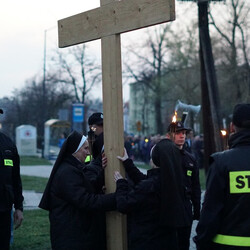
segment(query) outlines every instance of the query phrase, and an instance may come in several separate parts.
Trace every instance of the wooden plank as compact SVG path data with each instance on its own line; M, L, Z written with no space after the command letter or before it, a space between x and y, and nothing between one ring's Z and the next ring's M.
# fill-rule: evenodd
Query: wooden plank
M123 111L122 88L121 52L120 35L113 35L108 37L102 38L101 42L102 46L102 67L103 103L104 125L104 150L108 160L108 165L105 171L105 184L107 193L114 192L116 188L116 185L113 178L114 171L119 170L125 177L125 171L121 162L117 159L116 155L123 155L124 144L124 140L123 136L124 132L123 121ZM126 223L126 217L118 212L108 212L106 220L107 244L107 249L112 250L127 250Z
M118 155L123 155L124 144L123 131L124 133L123 120L123 108L122 89L121 60L118 59L121 58L120 51L121 49L118 44L120 44L120 35L114 35L110 37L106 37L102 39L102 65L103 99L104 127L105 154L107 154L108 160L109 165L114 166L114 170L119 168L124 174L124 169L116 157ZM107 168L105 172L107 176L110 180L107 179L108 183L110 183L113 185L106 191L110 192L114 192L116 186L113 180L113 173L111 169ZM109 159L109 155L115 157ZM109 171L111 172L109 175Z
M58 21L59 48L78 44L102 38L102 37L119 34L133 30L175 20L175 0L124 0L122 1L115 1L111 2L107 1L104 5L98 8L72 16Z
M103 97L104 128L104 137L105 153L108 159L108 165L105 171L105 181L108 194L115 191L116 185L113 179L114 171L119 170L125 177L125 171L120 161L115 156L123 154L124 143L123 132L124 134L123 121L123 111L122 88L122 78L121 55L121 46L120 35L113 35L101 39L102 53L102 75ZM117 212L108 212L106 215L106 229L107 249L111 250L115 250L119 249L123 250L127 250L127 235L126 216L123 215ZM103 6L115 0L101 0L101 6Z

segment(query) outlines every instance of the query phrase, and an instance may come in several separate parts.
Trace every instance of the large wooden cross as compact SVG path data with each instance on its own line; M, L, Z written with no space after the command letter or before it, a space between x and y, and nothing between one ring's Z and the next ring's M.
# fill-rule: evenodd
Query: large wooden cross
M124 176L124 170L116 156L123 154L124 143L122 86L121 53L120 34L126 32L158 24L175 20L175 0L100 0L101 7L63 19L58 21L59 45L60 48L87 42L101 38L102 56L102 75L103 97L104 131L105 153L108 159L108 166L105 171L105 184L108 192L115 192L115 184L113 178L113 174L115 170L119 170ZM126 231L126 224L125 217L117 212L107 213L107 250L124 250L127 248Z

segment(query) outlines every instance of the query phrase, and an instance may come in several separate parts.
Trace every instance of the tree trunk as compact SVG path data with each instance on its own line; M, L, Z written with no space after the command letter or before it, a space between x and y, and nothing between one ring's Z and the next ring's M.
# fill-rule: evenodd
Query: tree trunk
M155 102L155 117L156 123L157 133L159 134L163 134L162 118L161 115L161 97L159 94L157 97L156 95Z

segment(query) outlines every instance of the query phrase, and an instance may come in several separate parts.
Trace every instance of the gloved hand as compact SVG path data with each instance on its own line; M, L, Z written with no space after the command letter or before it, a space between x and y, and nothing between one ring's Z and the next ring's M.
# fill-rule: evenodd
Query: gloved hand
M114 175L114 179L116 183L119 179L123 179L123 177L120 173L119 171L115 171Z
M126 160L129 158L127 152L125 148L124 149L124 155L122 156L117 156L118 159L124 162Z

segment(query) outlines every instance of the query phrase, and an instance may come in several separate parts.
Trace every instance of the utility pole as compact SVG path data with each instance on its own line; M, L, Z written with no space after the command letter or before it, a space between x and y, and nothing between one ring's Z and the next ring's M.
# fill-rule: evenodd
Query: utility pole
M219 2L224 0L178 0L181 1L193 1L197 2L198 6L199 32L199 38L200 48L199 52L200 58L201 88L201 96L203 124L204 140L204 166L206 173L209 165L209 157L212 153L223 150L222 140L220 130L222 124L220 110L220 103L218 87L217 79L214 65L214 61L212 51L211 41L209 33L208 16L208 6L209 2Z
M222 124L220 110L219 92L218 87L216 74L215 70L210 37L209 33L208 18L208 1L199 0L198 3L199 27L200 55L200 65L201 79L202 101L202 108L204 135L204 166L207 173L209 161L209 157L212 153L223 150L222 140L220 130Z

